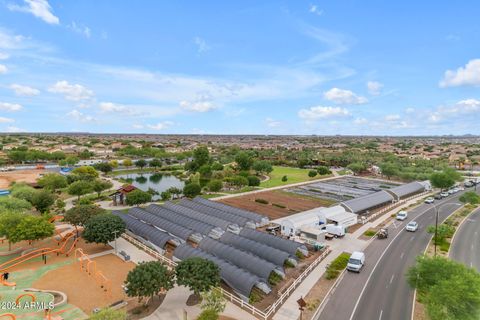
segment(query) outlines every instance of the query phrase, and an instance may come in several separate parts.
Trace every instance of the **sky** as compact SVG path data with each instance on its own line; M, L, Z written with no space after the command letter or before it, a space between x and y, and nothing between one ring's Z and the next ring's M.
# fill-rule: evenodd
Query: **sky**
M0 132L55 132L225 134L370 135L443 135L480 134L480 1L357 1L351 0L331 1L218 1L8 0L0 0Z

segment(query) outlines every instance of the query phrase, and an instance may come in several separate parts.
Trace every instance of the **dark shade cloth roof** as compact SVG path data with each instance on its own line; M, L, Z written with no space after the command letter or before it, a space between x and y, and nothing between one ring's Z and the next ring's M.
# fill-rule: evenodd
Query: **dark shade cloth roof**
M219 267L222 280L234 290L243 296L248 298L252 290L256 283L260 282L260 278L255 275L232 264L222 259L216 257L204 251L186 244L182 244L174 250L173 255L176 258L182 260L192 257L200 257L211 261Z
M208 237L206 237L199 243L198 247L203 250L217 257L227 261L258 276L266 282L267 282L271 273L277 268L274 264L254 255L238 249Z
M399 198L413 194L418 193L425 191L425 187L422 183L418 182L412 182L396 187L392 188L386 191L395 195Z
M305 245L294 241L281 238L273 235L247 228L243 228L239 235L265 244L269 246L273 247L286 252L295 257L296 251Z
M221 228L225 230L234 223L220 218L197 211L193 209L178 205L171 202L167 202L162 205L167 209L189 217L215 226Z
M185 199L182 199L179 204L182 206L187 207L200 212L218 217L219 218L232 222L242 227L246 225L247 223L252 221L251 219L247 219L243 217L230 213L220 210L206 206L202 204Z
M203 235L208 235L215 226L206 223L175 212L158 205L152 204L145 208L145 211L149 212L155 215L168 220L182 226L193 230Z
M173 236L165 232L161 231L156 228L144 223L137 219L136 219L129 215L119 211L113 211L112 213L120 217L126 224L127 229L136 235L141 237L162 249L165 247L166 243L174 238Z
M249 252L278 266L283 268L285 261L291 256L287 252L280 250L259 242L246 238L230 232L225 232L219 240L223 243L228 244L238 249L243 250Z
M131 208L128 212L129 214L138 219L140 219L161 229L181 239L186 241L194 232L193 230L174 223L166 219L159 217L144 210L139 208Z
M342 202L341 204L352 212L354 213L361 212L371 209L383 204L390 203L394 201L394 199L392 195L386 191L380 191L353 199Z
M257 223L264 223L270 220L266 216L256 213L231 206L221 203L202 198L203 197L194 197L193 201L198 203L203 204L209 207L217 209L234 214L241 216L245 218L253 221Z

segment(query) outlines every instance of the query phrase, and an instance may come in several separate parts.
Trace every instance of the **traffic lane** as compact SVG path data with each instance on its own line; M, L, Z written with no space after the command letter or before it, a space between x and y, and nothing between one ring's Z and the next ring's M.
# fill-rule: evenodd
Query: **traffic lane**
M374 267L375 263L380 257L385 249L398 233L402 231L406 223L396 221L395 224L389 227L389 238L382 240L378 240L374 239L365 250L366 260L366 264L359 274L347 272L329 299L325 303L323 310L316 319L328 320L349 319L351 315L357 300L366 282ZM423 213L430 209L431 205L424 204L410 210L407 221L413 220ZM447 198L438 204L442 204L452 200Z
M423 253L432 236L426 232L426 228L435 223L435 211L431 205L430 208L419 217L415 219L419 225L419 229L414 233L405 231L397 237L395 244L389 247L379 262L378 267L374 270L365 290L359 300L358 306L352 319L394 319L402 320L410 317L414 291L409 286L407 282L406 275L408 268L415 264L415 257ZM460 207L456 205L458 197L453 197L442 203L443 207L439 211L439 222L445 220L447 216ZM443 205L443 203L448 203L448 205Z
M478 244L480 240L479 230L480 232L480 209L478 209L467 218L457 231L453 241L450 253L451 258L466 265L466 266L475 268L480 272L480 256L478 252Z

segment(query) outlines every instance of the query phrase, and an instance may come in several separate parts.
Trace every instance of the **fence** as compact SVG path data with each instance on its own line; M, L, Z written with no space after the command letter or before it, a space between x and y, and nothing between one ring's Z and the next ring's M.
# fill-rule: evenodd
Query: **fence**
M227 291L221 288L217 288L223 295L226 299L252 314L253 315L261 319L267 320L272 316L298 286L310 273L331 251L327 246L325 251L306 268L284 292L277 300L264 311L260 310L247 302ZM126 234L122 234L122 237L161 261L166 263L169 268L174 268L177 264L177 263L169 259L132 237Z

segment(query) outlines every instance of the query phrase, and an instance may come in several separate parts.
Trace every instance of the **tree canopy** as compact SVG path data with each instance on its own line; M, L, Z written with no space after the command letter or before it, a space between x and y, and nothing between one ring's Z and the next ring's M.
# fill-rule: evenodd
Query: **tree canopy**
M75 226L84 226L90 218L99 214L106 213L106 210L97 206L92 204L86 205L78 205L69 209L65 212L64 219L68 222Z
M105 244L118 238L121 234L125 232L125 224L123 220L119 217L109 213L103 213L92 217L85 223L85 227L84 231L83 236L87 242L101 243Z
M34 193L34 194L31 201L32 205L41 213L43 213L47 212L50 207L55 203L55 196L50 192L46 190L39 190Z
M195 183L190 183L184 186L183 193L186 197L193 198L201 193L201 187L199 184Z
M128 274L125 283L127 290L127 295L130 297L139 297L140 302L144 297L152 297L160 294L162 290L170 290L174 285L174 272L169 270L165 265L158 261L151 261L149 262L143 262L139 264L132 270Z
M127 194L126 203L131 206L135 205L137 206L152 201L152 196L150 193L143 191L139 189L136 189Z
M80 196L87 194L93 191L93 187L91 182L82 180L81 180L73 182L69 185L67 190L68 194L76 196L80 199Z
M56 173L48 173L43 176L37 180L38 185L39 185L44 188L52 191L56 191L58 189L65 188L67 185L67 180L63 175Z
M176 277L178 285L183 285L188 287L197 295L203 292L207 292L212 288L219 285L220 281L220 271L218 266L209 260L197 257L183 259L175 268Z

